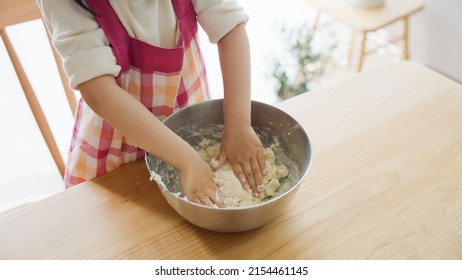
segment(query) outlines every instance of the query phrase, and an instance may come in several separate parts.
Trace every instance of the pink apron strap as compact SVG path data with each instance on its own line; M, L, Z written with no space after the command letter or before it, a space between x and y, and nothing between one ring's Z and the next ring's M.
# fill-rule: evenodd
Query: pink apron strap
M88 6L94 13L96 19L106 35L111 45L118 64L121 66L121 73L127 72L131 65L139 69L143 73L152 73L156 71L164 72L168 73L181 71L183 64L184 50L184 46L175 48L163 48L151 45L135 38L131 38L110 4L108 0L86 0ZM188 45L197 32L197 26L196 15L193 7L191 1L177 0L172 0L172 4L179 20L179 28L184 45Z
M121 72L129 71L128 70L130 66L129 61L128 50L128 46L127 42L130 38L128 33L119 19L117 15L108 1L94 0L86 0L85 2L93 13L97 21L101 27L104 31L112 47L114 54L116 57L118 64L122 67ZM110 30L112 32L106 32Z
M171 0L173 6L178 18L179 22L179 28L181 32L182 38L185 43L185 45L189 45L190 40L194 37L198 30L197 21L197 17L193 6L190 0L184 1L186 0Z

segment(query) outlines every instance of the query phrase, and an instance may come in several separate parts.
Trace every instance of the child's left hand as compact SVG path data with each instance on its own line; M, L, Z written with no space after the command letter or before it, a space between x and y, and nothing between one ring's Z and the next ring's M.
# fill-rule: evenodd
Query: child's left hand
M244 189L251 189L254 196L258 196L263 189L263 177L266 172L266 167L263 147L259 138L251 126L237 125L233 126L225 126L221 141L221 149L216 160L218 164L217 167L221 165L227 160L231 163L232 168L236 176L241 182Z

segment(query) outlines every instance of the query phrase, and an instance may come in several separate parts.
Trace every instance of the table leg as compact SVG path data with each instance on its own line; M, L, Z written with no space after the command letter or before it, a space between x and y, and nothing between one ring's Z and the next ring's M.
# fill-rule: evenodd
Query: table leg
M367 33L366 31L361 31L360 36L360 50L357 67L357 72L360 72L362 68L364 58L365 54L365 48Z
M404 60L408 60L409 58L409 52L408 43L409 45L408 38L409 37L408 35L409 29L408 16L404 16L406 17L403 17L403 43L401 57Z

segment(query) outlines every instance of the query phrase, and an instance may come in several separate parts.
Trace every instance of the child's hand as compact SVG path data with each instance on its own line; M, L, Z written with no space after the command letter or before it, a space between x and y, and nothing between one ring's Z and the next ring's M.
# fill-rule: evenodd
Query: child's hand
M221 141L221 149L217 158L218 166L222 165L227 159L231 164L232 168L236 176L241 182L244 189L252 189L253 195L258 196L263 189L263 177L266 172L266 167L263 147L260 140L251 126L246 126L240 125L238 126L229 126L224 129Z
M212 171L208 165L200 158L195 162L186 162L185 166L182 170L178 170L181 185L185 196L192 202L209 206L217 205L219 207L224 207L223 199L220 190L219 190Z

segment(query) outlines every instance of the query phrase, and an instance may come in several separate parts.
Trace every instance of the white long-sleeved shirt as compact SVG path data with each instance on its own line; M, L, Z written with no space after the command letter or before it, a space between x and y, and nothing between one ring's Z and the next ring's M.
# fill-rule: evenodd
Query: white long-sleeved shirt
M54 45L63 60L64 68L69 78L71 87L76 89L79 84L101 75L108 74L115 76L119 74L120 68L117 64L108 40L92 14L82 9L72 0L37 0ZM130 36L137 38L150 44L166 48L174 47L178 38L177 29L177 18L170 0L109 0L110 3ZM190 0L193 4L199 23L206 33L211 43L216 43L237 25L248 20L248 16L244 12L241 6L234 0Z

